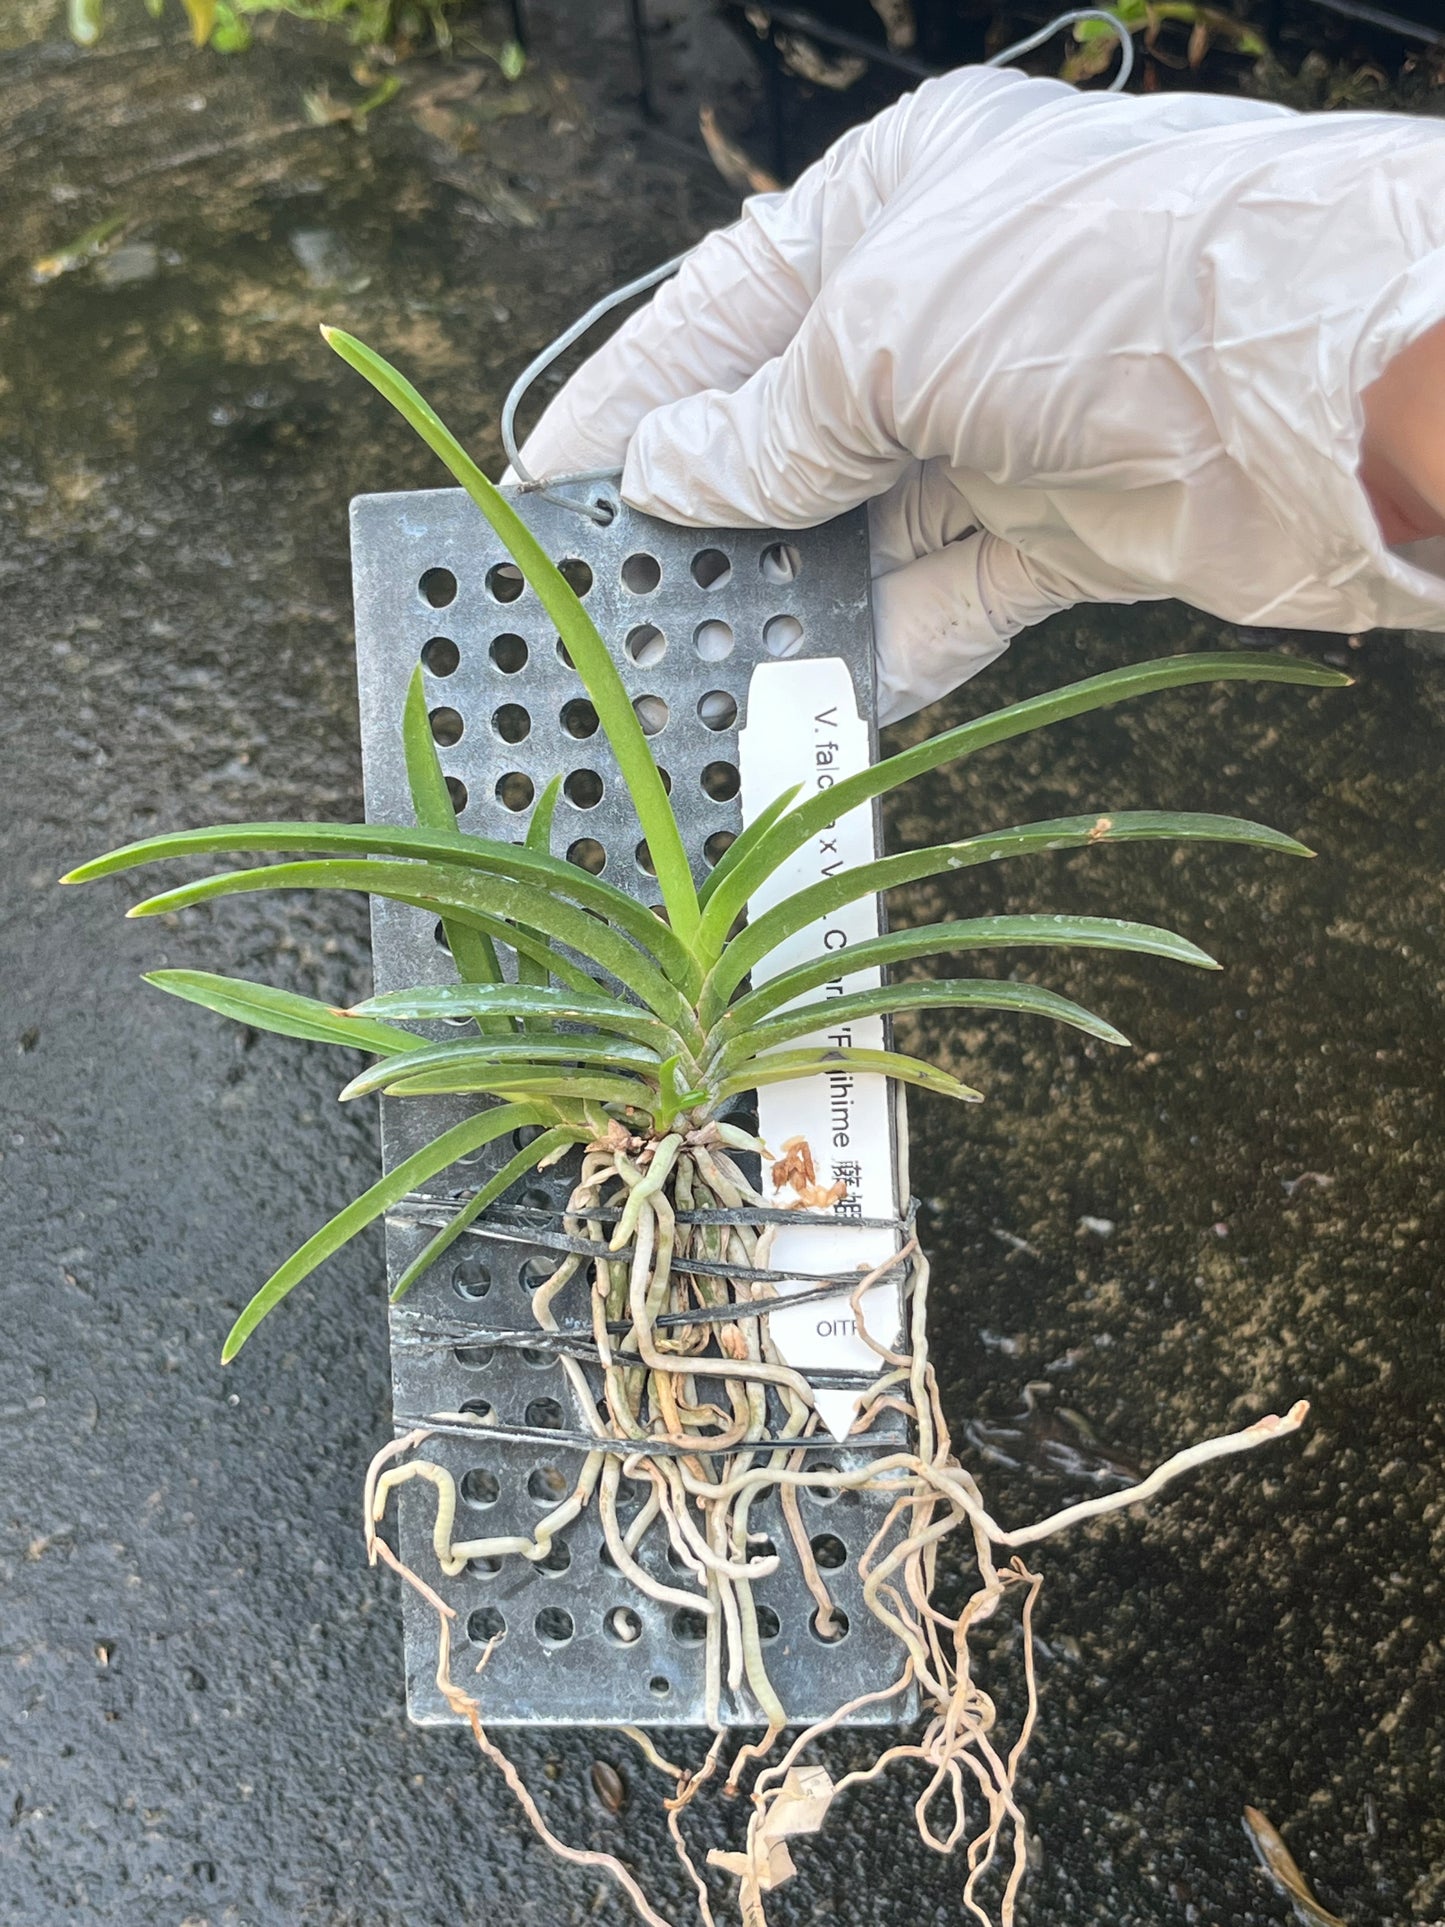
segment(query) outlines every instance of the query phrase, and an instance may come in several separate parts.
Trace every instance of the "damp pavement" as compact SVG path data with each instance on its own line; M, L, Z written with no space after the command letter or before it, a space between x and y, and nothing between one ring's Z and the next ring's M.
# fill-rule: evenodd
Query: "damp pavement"
M242 1927L624 1922L629 1909L594 1873L555 1864L463 1736L406 1726L395 1583L362 1558L358 1480L390 1421L378 1243L368 1241L294 1298L226 1372L220 1338L257 1279L376 1171L372 1120L338 1108L328 1053L247 1033L140 987L146 967L217 966L343 1001L365 992L369 966L360 904L257 897L139 926L123 923L124 885L58 890L70 862L150 830L235 817L354 817L361 809L344 511L354 491L433 484L431 461L321 346L315 324L335 319L396 355L489 460L499 398L516 367L595 296L729 215L734 205L688 134L698 92L743 81L734 44L679 24L660 41L662 121L637 116L623 23L542 14L535 67L511 89L482 64L430 68L366 128L308 120L303 92L332 113L363 97L336 46L282 30L226 65L135 19L86 60L51 29L55 8L27 0L0 31L0 620L4 656L3 981L0 1588L0 1915L22 1927L91 1922ZM1445 665L1422 638L1245 637L1168 607L1060 617L927 721L939 724L1110 663L1188 647L1273 643L1348 665L1354 689L1188 691L1074 724L913 786L892 811L895 841L1080 809L1168 805L1256 814L1317 848L1313 864L1215 848L1088 851L930 887L896 914L1054 907L1167 921L1220 955L1223 975L1071 957L1025 973L1100 1007L1136 1040L1130 1054L1004 1023L916 1032L989 1093L966 1117L915 1103L912 1158L935 1264L934 1342L948 1410L1002 1518L1019 1521L1097 1489L1095 1478L1308 1396L1314 1409L1302 1436L1039 1551L1041 1724L1021 1783L1037 1832L1024 1921L1259 1927L1288 1918L1240 1830L1246 1802L1276 1822L1325 1903L1354 1923L1445 1919L1441 1754L1441 1135ZM963 1869L916 1844L905 1785L848 1802L769 1907L774 1924L957 1922ZM634 1861L673 1920L691 1905L625 1740L542 1730L514 1748L559 1832ZM1017 1655L1004 1639L988 1677L1007 1704ZM843 1737L830 1763L861 1763L866 1737Z

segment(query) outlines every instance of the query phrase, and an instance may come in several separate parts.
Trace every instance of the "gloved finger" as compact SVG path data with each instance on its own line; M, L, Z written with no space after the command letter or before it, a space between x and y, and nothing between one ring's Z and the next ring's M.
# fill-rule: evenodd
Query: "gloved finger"
M888 489L909 466L910 456L897 445L873 400L876 390L866 373L844 364L829 316L832 301L813 305L787 348L731 393L715 388L656 410L641 421L630 443L620 492L631 506L684 526L813 526Z
M571 377L523 445L523 457L531 474L541 477L578 469L620 466L637 423L666 403L708 390L732 391L789 345L829 273L864 232L899 176L903 161L902 133L912 98L905 97L874 120L848 132L787 190L748 199L736 224L707 236L678 272Z
M1013 545L981 530L875 578L873 592L879 721L885 723L900 720L970 679L1004 652L1013 634L1082 599L1070 585L1056 578L1043 579Z

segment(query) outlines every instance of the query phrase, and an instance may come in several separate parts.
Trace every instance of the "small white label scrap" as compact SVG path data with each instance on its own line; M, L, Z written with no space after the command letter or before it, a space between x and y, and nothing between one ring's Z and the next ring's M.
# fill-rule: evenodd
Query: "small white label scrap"
M884 1261L899 1243L894 1231L859 1227L858 1218L897 1218L899 1211L888 1083L883 1076L840 1068L762 1087L758 1092L760 1136L778 1158L792 1139L807 1142L819 1185L845 1187L832 1209L837 1225L781 1226L773 1247L773 1268L819 1274L861 1273ZM838 658L769 662L754 670L739 748L742 815L747 825L786 789L804 783L801 802L869 763L868 733L846 664ZM847 971L848 950L879 933L877 898L871 894L827 914L794 934L753 970L754 986L816 957L837 956L838 975L783 1007L830 1000L880 984L880 970ZM876 1374L883 1364L860 1335L846 1294L831 1300L771 1314L770 1330L781 1355L806 1376L823 1370ZM772 875L749 902L752 920L791 894L876 856L872 808L864 803L818 832ZM901 1300L896 1280L872 1286L860 1301L866 1332L880 1344L896 1350L901 1330ZM884 1019L873 1015L823 1027L786 1045L883 1049ZM816 1409L834 1437L845 1437L856 1417L856 1393L815 1387ZM804 1279L780 1283L779 1294L793 1295L813 1288ZM779 1205L797 1202L797 1192L789 1187L778 1194Z

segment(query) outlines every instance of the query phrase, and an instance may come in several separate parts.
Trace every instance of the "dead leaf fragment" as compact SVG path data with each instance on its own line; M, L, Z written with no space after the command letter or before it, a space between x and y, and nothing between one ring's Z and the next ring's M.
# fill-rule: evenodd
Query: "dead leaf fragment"
M1348 1927L1341 1918L1325 1909L1314 1895L1278 1831L1264 1814L1251 1806L1245 1806L1243 1817L1244 1828L1263 1869L1274 1884L1290 1901L1297 1918L1306 1927Z

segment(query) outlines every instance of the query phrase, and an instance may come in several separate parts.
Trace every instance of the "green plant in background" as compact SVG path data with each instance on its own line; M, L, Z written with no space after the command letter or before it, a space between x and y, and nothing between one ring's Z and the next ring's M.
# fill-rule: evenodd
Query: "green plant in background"
M1349 678L1295 658L1227 653L1177 657L1100 674L951 729L842 780L822 796L780 795L697 883L663 781L605 640L532 532L406 379L352 336L326 329L329 344L397 409L442 460L504 544L565 643L626 781L666 909L661 916L549 849L558 781L537 800L523 845L472 837L459 828L432 737L419 668L400 723L416 827L259 822L155 836L79 866L66 881L90 881L164 858L252 851L277 860L184 883L134 906L143 918L262 889L350 890L410 904L441 921L460 981L387 993L345 1012L288 991L190 969L152 972L159 988L261 1029L365 1051L375 1059L342 1096L461 1094L491 1101L414 1153L326 1224L259 1289L234 1324L222 1354L230 1360L279 1301L365 1227L485 1145L516 1135L519 1147L451 1215L393 1288L397 1298L520 1179L574 1151L582 1160L564 1220L575 1245L533 1297L536 1318L560 1353L584 1432L575 1488L526 1535L457 1540L455 1483L445 1467L418 1455L425 1430L379 1454L367 1484L372 1551L400 1564L375 1531L392 1489L420 1477L437 1490L433 1546L443 1576L478 1558L540 1560L583 1507L595 1505L616 1568L644 1593L705 1622L706 1710L722 1742L721 1693L747 1685L768 1733L737 1756L728 1785L766 1752L790 1718L769 1679L751 1587L779 1562L751 1552L750 1508L775 1491L825 1638L835 1610L798 1513L798 1491L855 1486L892 1497L886 1521L860 1565L865 1603L899 1641L898 1693L916 1683L929 1714L922 1738L885 1756L918 1763L929 1777L918 1824L935 1847L974 1834L964 1899L984 1919L977 1886L1011 1837L1000 1915L1008 1922L1025 1861L1013 1776L1033 1717L1033 1681L1013 1748L996 1743L996 1708L971 1679L967 1630L1013 1592L1028 1613L1039 1582L1019 1561L995 1557L1094 1513L1149 1497L1185 1466L1260 1443L1299 1423L1304 1409L1181 1452L1142 1484L1011 1532L996 1524L952 1450L926 1351L927 1266L912 1240L880 1272L902 1277L909 1326L907 1353L885 1352L853 1437L889 1409L907 1412L917 1439L845 1473L809 1461L818 1426L809 1384L780 1357L768 1331L770 1227L745 1215L769 1206L736 1160L765 1148L731 1118L748 1091L839 1069L879 1073L964 1102L979 1095L943 1068L902 1052L823 1047L807 1038L856 1016L942 1007L1044 1016L1116 1045L1127 1042L1105 1019L1036 984L946 975L818 1000L838 969L833 954L761 980L777 946L848 902L979 864L1142 839L1228 842L1293 856L1310 854L1294 838L1233 816L1113 809L992 830L860 864L741 922L760 886L823 826L925 772L1062 720L1155 692L1229 680L1337 687ZM1037 914L935 922L856 945L850 971L1003 947L1065 945L1144 954L1213 969L1213 959L1172 931L1115 918ZM745 1919L759 1923L783 1838L801 1824L788 1778L767 1770L755 1781L747 1852L720 1861L741 1878ZM957 1616L933 1605L938 1543L962 1526L973 1540L977 1587ZM440 1609L438 1683L493 1758L476 1700L451 1683L447 1607L415 1574L405 1573ZM661 1584L635 1556L646 1531L667 1533L687 1581ZM616 1505L623 1469L651 1487L643 1513L624 1531ZM592 1272L582 1311L564 1325L553 1308L571 1279ZM473 1031L436 1043L406 1026L470 1019ZM629 1873L607 1860L647 1920L657 1920ZM712 1771L719 1747L678 1793L683 1806ZM928 1817L939 1796L955 1811L940 1833ZM812 1780L824 1808L837 1788Z
M1169 64L1198 69L1212 46L1217 45L1256 61L1268 54L1268 43L1258 30L1221 9L1188 0L1113 0L1101 10L1112 14L1132 33L1142 33L1149 53ZM1076 83L1107 71L1115 58L1116 34L1100 20L1082 20L1075 23L1072 35L1079 47L1063 63L1060 78ZM1183 58L1166 55L1159 45L1165 29L1172 26L1187 28Z
M355 45L385 47L420 44L429 37L442 47L451 45L450 17L465 0L177 0L188 19L194 44L229 53L243 51L251 44L251 19L270 14L285 14L301 20L340 26ZM67 0L70 34L81 46L95 45L105 28L109 0ZM148 12L158 20L168 12L168 0L143 0ZM510 46L505 57L515 64L521 60L521 49Z

